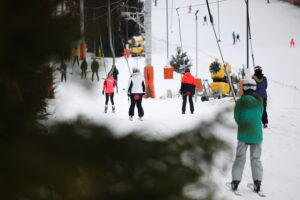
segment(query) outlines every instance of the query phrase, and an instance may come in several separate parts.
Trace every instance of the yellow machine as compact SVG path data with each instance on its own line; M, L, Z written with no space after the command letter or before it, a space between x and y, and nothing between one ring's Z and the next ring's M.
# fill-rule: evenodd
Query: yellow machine
M226 74L225 69L222 63L218 62L218 60L212 62L209 67L209 70L211 74L213 81L210 85L211 88L213 93L220 93L223 95L229 95L230 91L230 86L228 82ZM231 72L231 65L230 67L229 63L225 62L226 69L228 73L228 76Z
M131 47L130 49L131 51L131 55L134 56L143 56L144 52L143 44L144 42L144 38L140 35L138 36L134 36L128 41L128 45L129 43Z

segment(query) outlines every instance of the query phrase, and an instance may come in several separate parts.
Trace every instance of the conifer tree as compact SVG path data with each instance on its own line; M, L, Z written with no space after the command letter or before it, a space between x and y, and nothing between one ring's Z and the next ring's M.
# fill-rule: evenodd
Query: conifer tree
M190 68L192 64L191 65L190 59L187 55L187 53L182 51L183 50L179 47L177 47L176 50L176 55L172 55L172 57L169 65L173 67L175 72L182 74L184 74L185 68Z

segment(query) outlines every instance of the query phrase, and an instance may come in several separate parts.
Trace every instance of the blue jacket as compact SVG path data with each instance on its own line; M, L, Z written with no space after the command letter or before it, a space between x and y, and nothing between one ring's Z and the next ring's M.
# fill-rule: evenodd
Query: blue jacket
M264 75L263 78L261 82L257 81L256 80L257 85L256 90L255 92L260 96L263 98L267 98L267 90L266 92L268 85L267 79Z

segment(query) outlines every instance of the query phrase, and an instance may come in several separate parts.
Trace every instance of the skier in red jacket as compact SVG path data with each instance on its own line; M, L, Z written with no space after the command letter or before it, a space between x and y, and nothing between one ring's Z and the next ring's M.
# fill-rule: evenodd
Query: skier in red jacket
M105 104L105 108L104 112L107 113L108 105L109 98L110 98L112 106L112 110L113 114L115 111L114 98L113 100L114 94L114 89L116 85L116 82L114 78L112 77L114 76L110 76L104 81L102 94L104 95L105 92L106 99Z
M290 41L290 48L293 47L295 47L295 43L293 37Z
M195 93L195 87L196 85L194 77L190 72L190 69L186 67L184 76L182 78L181 83L180 94L181 94L183 98L182 109L182 114L185 114L187 97L189 98L189 101L191 114L195 113L194 112L193 96Z

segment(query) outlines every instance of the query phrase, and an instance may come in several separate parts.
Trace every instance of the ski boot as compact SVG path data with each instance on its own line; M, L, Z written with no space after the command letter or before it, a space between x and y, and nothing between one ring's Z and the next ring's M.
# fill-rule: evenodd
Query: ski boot
M106 104L105 107L104 113L107 113L108 107Z
M115 113L115 107L116 106L112 105L112 113Z
M263 128L267 128L269 126L267 124L263 124Z
M139 120L142 121L143 121L143 116L139 116Z
M261 181L257 180L255 180L254 183L254 191L258 193L259 191L260 193L261 187Z
M129 120L132 121L133 121L133 116L129 116Z
M231 188L233 191L237 191L238 186L240 182L241 181L233 180L231 183Z

